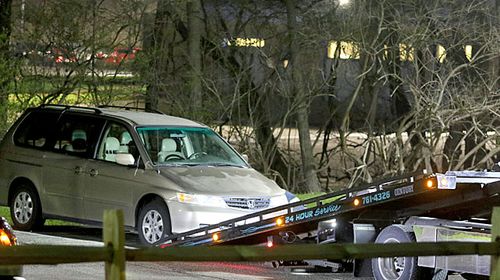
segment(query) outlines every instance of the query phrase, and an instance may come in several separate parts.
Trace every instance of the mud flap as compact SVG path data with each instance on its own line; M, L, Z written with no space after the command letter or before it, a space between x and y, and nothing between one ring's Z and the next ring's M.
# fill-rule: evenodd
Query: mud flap
M371 224L353 224L354 236L354 244L365 243L373 243L377 237L377 233L375 227ZM372 277L373 275L371 264L371 259L355 259L354 262L353 275L356 277Z

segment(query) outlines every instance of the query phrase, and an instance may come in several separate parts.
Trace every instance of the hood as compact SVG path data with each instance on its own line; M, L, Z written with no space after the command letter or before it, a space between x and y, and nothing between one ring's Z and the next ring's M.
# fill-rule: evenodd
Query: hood
M230 167L199 166L179 167L166 167L160 168L160 174L178 185L181 189L187 193L225 196L229 195L248 196L270 196L281 195L285 193L275 182L267 178L255 170L250 168Z

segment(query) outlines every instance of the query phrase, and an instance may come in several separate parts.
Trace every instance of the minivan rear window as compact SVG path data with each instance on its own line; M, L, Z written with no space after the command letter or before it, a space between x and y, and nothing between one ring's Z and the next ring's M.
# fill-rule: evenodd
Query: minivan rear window
M92 157L97 141L99 135L101 131L104 121L103 119L76 114L66 113L61 118L57 125L55 141L53 147L53 151L68 154L84 157Z
M53 129L60 113L47 111L43 112L36 112L36 111L28 114L19 126L17 130L14 135L14 142L16 145L33 148L40 149L46 149L48 145L49 136L53 133Z

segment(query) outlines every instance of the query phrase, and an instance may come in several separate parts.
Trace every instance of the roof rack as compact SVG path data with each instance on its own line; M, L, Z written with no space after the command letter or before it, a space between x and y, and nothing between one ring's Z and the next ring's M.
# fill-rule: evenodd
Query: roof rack
M67 105L53 104L42 104L37 108L54 108L63 109L63 111L74 110L79 110L92 111L97 114L101 114L103 112L97 108L88 107L78 106Z
M113 108L127 110L131 110L148 112L153 113L164 114L164 113L158 110L151 110L146 108L136 107L121 106L111 105L99 105L98 108Z

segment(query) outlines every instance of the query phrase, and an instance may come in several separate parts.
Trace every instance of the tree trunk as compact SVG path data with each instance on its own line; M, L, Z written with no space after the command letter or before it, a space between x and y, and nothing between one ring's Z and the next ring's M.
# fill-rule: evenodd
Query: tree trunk
M11 12L12 0L0 0L0 136L4 134L7 128L8 97L8 93L7 89L12 73L9 69L10 69L9 53L9 43L11 31Z
M187 2L188 20L188 56L190 68L189 79L189 89L192 102L191 114L194 118L201 113L200 111L202 107L202 87L201 78L202 72L201 55L202 51L200 42L201 41L203 26L201 5L200 0L192 0Z
M269 117L265 114L258 116L259 122L255 125L257 140L262 150L266 151L274 149L276 151L272 158L270 168L280 173L283 178L287 178L288 164L284 157L280 152L276 144L276 140L273 135ZM160 42L165 40L165 36L159 33L167 28L166 22L167 18L171 18L175 29L181 36L184 40L188 40L189 34L188 28L174 9L170 6L169 1L163 1L159 0L155 21L155 25L153 35L151 40L152 50L160 48ZM201 47L205 50L210 50L210 55L214 61L222 64L229 69L242 69L240 63L233 53L227 56L210 40L204 37L200 31L201 41ZM148 88L148 99L151 103L154 101L158 102L158 92L156 84L150 84ZM248 88L254 89L258 88L254 81L248 80ZM157 63L152 62L153 71L158 71L156 67L161 67L159 58ZM263 106L258 100L258 98L252 99L252 103L256 106ZM263 107L257 107L256 111L263 112ZM160 74L155 74L155 77L160 77ZM234 70L229 73L236 73ZM158 82L156 79L154 82Z
M152 70L150 74L150 80L147 89L145 106L147 110L156 111L159 107L159 100L162 89L161 81L165 78L168 60L166 56L168 52L166 51L167 43L167 35L169 8L168 1L158 0L157 8L155 17L153 30L150 42L148 42L149 48L148 52L151 57L150 65Z
M304 179L304 187L303 191L310 192L319 192L321 189L316 172L311 141L310 136L309 121L308 117L309 99L305 92L303 79L301 70L298 64L298 55L299 47L297 35L298 31L297 22L297 9L295 0L286 0L289 40L289 47L291 75L290 83L294 98L298 105L297 114L296 112L302 163L302 172Z
M492 86L493 90L498 89L500 88L500 54L497 53L496 57L493 57L490 62L490 66L491 80L493 81ZM492 20L491 28L498 27L500 24L500 0L495 0L494 8L495 8L496 13L494 13L494 17Z

